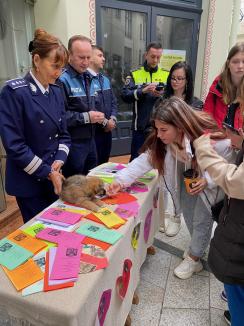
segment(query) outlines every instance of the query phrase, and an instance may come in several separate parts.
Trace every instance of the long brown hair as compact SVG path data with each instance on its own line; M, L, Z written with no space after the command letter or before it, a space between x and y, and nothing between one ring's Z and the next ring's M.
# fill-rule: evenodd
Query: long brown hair
M223 68L222 72L220 76L220 84L223 90L223 100L225 104L229 104L235 100L236 99L236 95L237 89L233 82L232 83L231 75L229 67L229 63L233 56L234 57L237 53L242 52L244 52L244 42L240 42L233 46L230 51L229 50L228 56Z
M211 132L211 138L216 139L224 139L225 137L224 133L218 127L216 122L212 119L210 115L204 112L194 110L183 100L173 95L171 98L163 100L159 100L156 104L152 113L152 123L153 129L143 146L141 151L149 151L150 157L150 161L153 167L158 170L159 174L164 174L164 161L166 153L166 146L157 136L157 132L154 121L157 120L171 125L181 130L189 139L192 142L207 131Z
M61 67L62 67L67 63L68 59L68 51L58 38L48 33L43 29L36 29L34 35L34 39L30 42L29 47L29 52L31 53L32 57L32 64L34 69L35 67L34 61L34 57L37 53L41 59L47 58L48 57L50 52L55 49L56 50L55 63Z

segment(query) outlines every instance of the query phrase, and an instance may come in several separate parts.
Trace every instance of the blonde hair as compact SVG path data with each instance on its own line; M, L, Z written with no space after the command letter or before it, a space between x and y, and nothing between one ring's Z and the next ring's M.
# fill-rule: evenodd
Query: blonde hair
M152 113L152 120L153 130L146 140L141 151L145 151L149 150L150 156L150 161L153 167L157 169L160 175L164 173L164 161L166 153L166 146L157 136L157 131L155 127L155 120L169 124L179 129L192 141L199 137L207 130L211 133L211 138L216 139L221 139L225 138L225 134L219 129L217 124L210 115L204 112L194 110L181 99L173 95L171 98L163 100L157 102Z
M240 42L233 46L229 52L228 56L223 68L222 72L220 76L220 84L223 90L223 100L225 104L229 104L235 100L236 98L237 87L233 84L229 67L229 63L233 56L234 57L237 53L242 52L244 52L244 42Z

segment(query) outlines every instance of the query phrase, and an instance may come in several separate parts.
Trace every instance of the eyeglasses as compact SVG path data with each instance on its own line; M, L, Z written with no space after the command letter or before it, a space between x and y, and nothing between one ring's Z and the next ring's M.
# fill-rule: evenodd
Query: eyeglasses
M175 81L179 81L180 82L186 79L186 77L171 77L171 80Z

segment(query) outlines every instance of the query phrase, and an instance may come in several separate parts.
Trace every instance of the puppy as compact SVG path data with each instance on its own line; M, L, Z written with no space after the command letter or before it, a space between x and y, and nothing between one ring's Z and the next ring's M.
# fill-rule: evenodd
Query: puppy
M92 177L88 177L81 175L74 175L69 177L63 182L60 197L62 200L67 202L92 211L98 211L100 207L104 206L104 203L95 196L98 195L105 195L106 193L103 181L97 177L93 176Z

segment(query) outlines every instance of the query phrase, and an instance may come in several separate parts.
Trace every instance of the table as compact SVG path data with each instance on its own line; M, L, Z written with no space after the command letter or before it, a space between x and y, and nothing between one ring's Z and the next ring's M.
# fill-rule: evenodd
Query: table
M148 247L152 245L155 233L158 229L163 216L162 201L162 193L158 186L157 176L148 185L150 191L143 193L139 193L135 195L140 205L139 213L137 218L129 218L128 222L117 230L125 235L114 245L109 248L106 252L109 261L109 265L106 269L100 270L87 274L81 274L74 287L53 291L37 293L23 298L21 294L17 292L1 268L0 269L0 325L27 326L40 326L44 325L53 326L94 326L100 299L103 292L108 289L112 289L112 295L109 309L107 313L104 325L109 326L123 326L126 318L130 311L133 295L140 279L140 268L145 259ZM123 301L118 296L115 288L116 280L122 273L124 260L130 258L132 262L131 276L130 281L126 295ZM135 251L131 244L131 235L135 226L141 220L141 228L138 243L138 247ZM153 211L148 242L145 244L144 235L144 225L147 214L151 208ZM159 189L159 194L157 203L157 207L153 207L154 198Z

